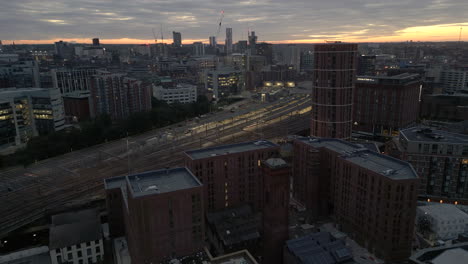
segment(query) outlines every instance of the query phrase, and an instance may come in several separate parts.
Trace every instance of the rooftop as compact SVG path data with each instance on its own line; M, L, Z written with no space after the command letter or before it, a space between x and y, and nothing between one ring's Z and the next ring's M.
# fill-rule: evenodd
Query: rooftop
M450 221L462 218L463 219L468 219L468 214L457 208L455 205L449 204L432 203L424 206L419 206L418 209L422 211L426 214L428 214L438 219L443 221L448 220Z
M199 180L186 168L175 168L171 169L164 169L126 176L126 180L134 197L150 195L170 192L179 190L192 188L202 186Z
M432 142L441 142L459 144L468 144L468 135L459 134L441 130L435 130L421 126L405 129L400 131L400 135L404 136L408 141Z
M267 160L266 159L265 164L272 169L276 169L286 167L288 167L288 165L283 159L279 158L271 158Z
M391 76L357 76L356 79L356 83L369 83L388 84L407 84L417 82L421 79L419 74L405 73L400 74Z
M395 180L406 179L412 179L418 177L412 166L408 163L395 158L372 151L357 144L350 143L339 139L328 139L304 137L299 137L295 139L301 141L316 148L325 148L341 154L341 158L351 162L357 165L375 172Z
M244 205L236 208L230 208L217 212L207 214L207 222L214 227L220 239L225 246L233 245L254 239L258 239L260 236L259 230L260 224L260 215L253 212L249 205Z
M275 147L279 147L278 145L266 140L256 140L258 141L253 141L235 144L218 146L214 147L188 151L185 152L190 158L194 160L207 158L217 156L243 152L256 150L270 148Z
M210 259L209 263L214 264L257 264L257 262L254 257L250 254L248 250L243 250L235 252L224 255L219 256L214 258L210 258Z
M346 246L344 241L334 239L329 232L319 232L306 235L306 236L291 240L286 241L287 250L298 259L297 263L312 264L329 264L342 263L353 260L350 250Z
M102 228L97 214L97 210L92 209L77 212L73 212L57 215L52 217L52 225L49 234L49 248L52 249L62 248L86 242L98 240L102 238Z

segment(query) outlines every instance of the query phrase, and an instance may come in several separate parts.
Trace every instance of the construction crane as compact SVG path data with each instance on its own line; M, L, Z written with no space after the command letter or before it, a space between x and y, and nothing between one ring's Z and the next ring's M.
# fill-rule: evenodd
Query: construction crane
M461 41L462 33L462 29L464 28L460 27L459 38L458 40L460 44Z
M156 36L154 28L152 28L153 36L154 36L155 44L157 44L157 36Z
M217 39L221 29L222 23L224 16L224 10L222 10L221 13L218 25L217 31L215 35L216 40Z

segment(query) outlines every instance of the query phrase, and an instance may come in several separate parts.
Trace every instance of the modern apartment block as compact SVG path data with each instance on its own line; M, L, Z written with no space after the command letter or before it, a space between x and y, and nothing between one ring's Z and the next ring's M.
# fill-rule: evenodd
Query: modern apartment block
M169 104L177 102L182 103L191 103L197 101L197 86L185 83L181 83L183 84L178 84L173 87L154 86L152 87L153 93L153 97L166 102Z
M421 84L419 74L412 74L404 73L393 76L358 76L356 80L354 95L353 118L353 130L363 131L379 135L383 135L387 136L396 133L401 129L409 126L415 124L419 116L419 108L421 96Z
M108 114L113 120L124 119L133 113L147 111L151 110L151 88L141 83L143 82L127 77L123 74L118 74L102 71L99 72L91 78L91 95L90 100L91 116L95 117L102 114Z
M9 147L13 149L28 141L32 137L64 129L65 125L64 109L61 95L59 89L23 88L9 88L0 90L0 149L4 150Z
M105 180L106 197L109 214L109 223L111 235L120 235L125 228L132 263L158 263L162 261L195 253L203 249L204 243L204 230L203 187L199 180L186 168L172 168L119 177L111 178Z
M413 165L421 180L419 191L419 195L429 198L447 198L454 199L461 198L468 199L468 136L439 130L434 130L420 126L400 131L400 135L387 145L387 153L391 155L407 161Z
M414 169L409 163L365 149L360 146L338 139L298 138L294 140L293 185L294 197L306 205L314 216L323 216L332 215L339 227L372 253L387 261L405 260L411 253L419 179Z
M53 87L60 89L63 95L74 94L84 94L88 95L91 88L91 77L97 73L97 67L75 67L73 68L68 68L54 69L50 71L52 78Z
M264 202L262 222L263 224L263 257L264 263L282 263L282 251L285 243L289 237L289 222L290 174L291 168L282 158L271 158L262 162L264 190Z
M313 74L312 95L311 137L334 138L347 139L351 138L352 122L353 92L356 73L357 57L357 44L347 44L338 42L336 43L331 43L315 45Z
M207 148L189 151L185 151L185 166L204 184L204 191L205 211L210 212L230 207L240 206L247 203L251 205L254 210L261 210L263 205L263 180L261 162L277 154L279 150L279 146L269 141L264 140L241 143Z

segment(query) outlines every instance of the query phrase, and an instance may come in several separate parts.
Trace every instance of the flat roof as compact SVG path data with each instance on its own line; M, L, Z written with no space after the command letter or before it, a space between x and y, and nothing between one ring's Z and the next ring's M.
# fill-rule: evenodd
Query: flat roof
M134 197L150 195L170 192L179 190L192 188L202 186L199 180L186 168L174 168L170 169L165 169L153 171L137 174L126 176L126 180Z
M468 219L468 214L467 214L452 204L431 203L431 204L426 205L422 206L418 206L417 209L422 211L426 214L430 215L437 219L442 221L447 220L452 221L450 220L464 219Z
M284 167L288 167L288 165L283 159L279 158L271 158L267 160L266 159L265 163L267 166L273 169L283 168Z
M243 251L239 251L220 256L213 258L210 259L209 263L214 264L257 264L257 262L253 256L247 251L249 250L241 250Z
M421 126L400 130L400 134L404 136L408 141L432 142L442 143L440 142L459 144L468 144L468 136L466 135L440 130L435 130L427 127Z
M223 145L214 147L200 149L188 151L184 153L194 160L230 154L243 152L263 149L275 147L279 147L279 145L267 140L255 140L257 141L252 141L241 143L227 145Z
M315 148L325 148L341 154L340 158L347 160L359 166L370 170L395 180L408 179L414 179L418 177L411 164L389 156L372 151L357 144L350 143L339 139L331 139L313 138L301 137L296 139L314 147Z

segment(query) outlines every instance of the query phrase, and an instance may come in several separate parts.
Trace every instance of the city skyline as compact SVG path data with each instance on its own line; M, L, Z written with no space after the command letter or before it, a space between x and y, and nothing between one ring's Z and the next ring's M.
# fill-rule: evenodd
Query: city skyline
M82 42L89 42L92 37L99 37L104 44L137 44L154 43L152 28L157 32L158 42L161 42L161 23L166 42L171 43L171 31L181 32L184 45L197 41L208 42L208 37L216 33L221 9L225 15L218 40L224 40L225 27L233 27L233 42L246 39L249 30L258 32L259 40L274 43L319 43L325 40L345 40L351 42L396 42L412 40L417 41L458 41L461 27L468 27L468 21L463 21L463 15L468 9L468 3L460 0L428 1L423 0L380 2L365 0L348 1L344 3L333 1L292 1L286 3L276 0L251 0L234 3L226 1L201 0L194 2L182 0L168 2L164 1L153 1L149 2L142 0L127 2L115 1L111 4L105 1L95 1L81 0L68 3L58 0L43 1L40 6L30 0L22 0L2 4L0 23L8 26L0 28L0 36L5 44L48 44L58 40Z

